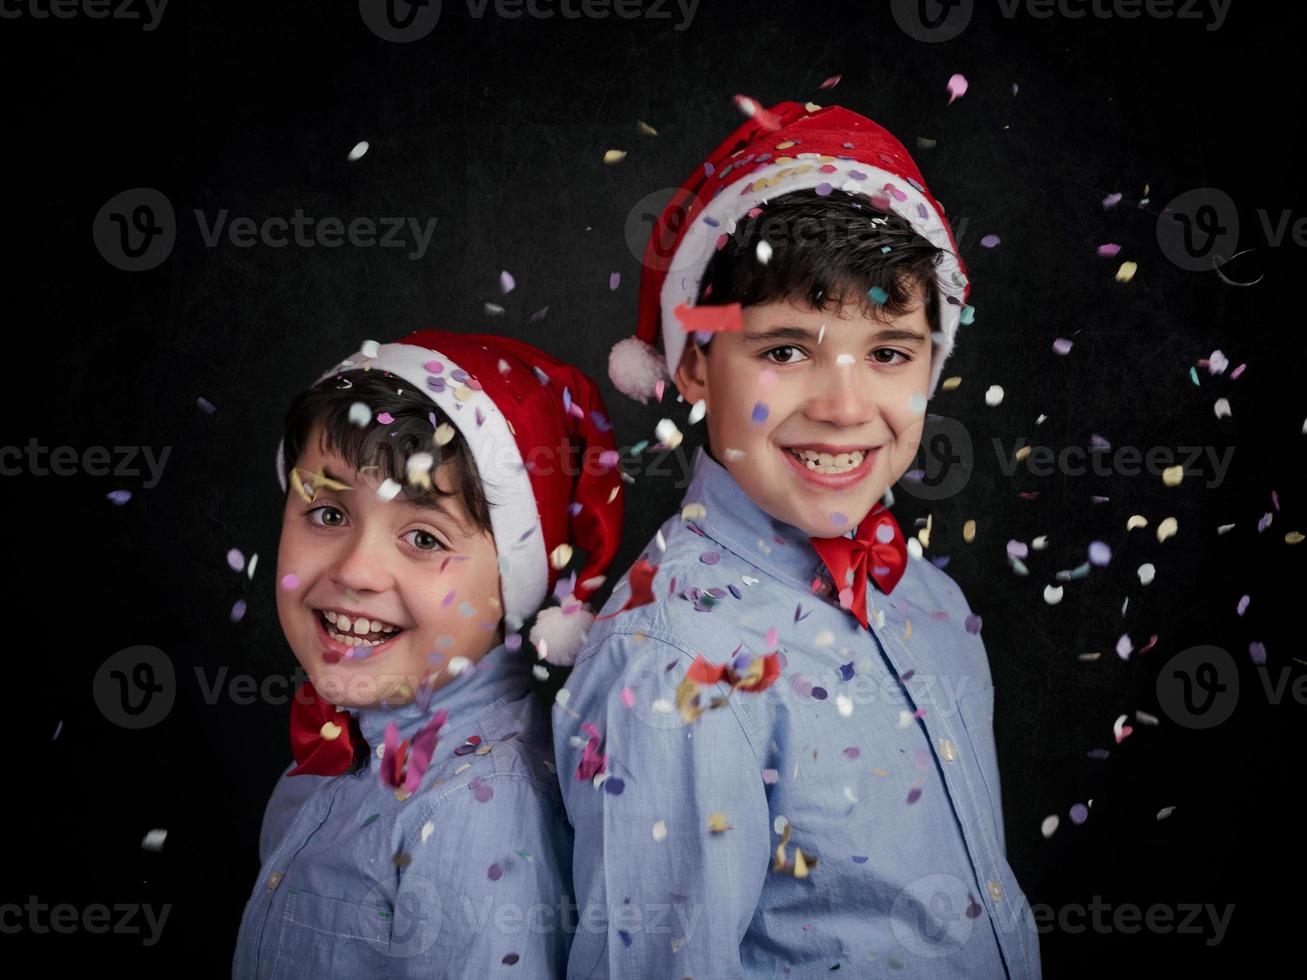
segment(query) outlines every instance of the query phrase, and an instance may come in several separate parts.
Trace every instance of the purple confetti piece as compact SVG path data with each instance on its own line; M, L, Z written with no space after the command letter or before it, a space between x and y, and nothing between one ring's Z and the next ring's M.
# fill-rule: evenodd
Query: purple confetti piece
M841 673L842 680L847 681L851 680L854 675L854 663L851 661L847 663L840 665L839 669Z
M762 402L757 402L752 410L751 417L753 422L757 424L764 422L768 418L769 412L768 406Z
M201 396L197 398L197 405L201 411L211 415L216 411L216 407L204 397Z
M132 497L131 491L123 489L108 492L106 495L107 499L112 503L118 506L125 505Z
M764 784L771 785L778 783L779 779L779 771L774 768L764 768L762 771L762 777Z
M1238 615L1243 616L1250 602L1250 595L1243 595L1238 601L1236 609Z
M981 631L982 623L982 618L977 614L973 613L966 618L965 627L968 633L977 634Z
M456 595L456 589L451 589L443 599L442 602L442 607L448 607L453 602Z
M604 414L596 410L592 410L590 413L591 420L596 429L601 433L608 433L612 428L611 424Z
M522 646L522 636L518 633L510 633L505 639L504 643L507 650L511 652L516 652L520 650Z
M494 797L494 790L490 785L481 783L472 791L477 802L484 803L488 802Z
M1120 192L1110 194L1103 199L1102 203L1103 209L1110 209L1120 202L1123 196Z
M833 188L831 184L827 182L820 182L814 189L817 196L822 197L829 196L832 192Z
M442 378L433 376L426 379L427 386L433 391L439 393L443 393L446 389L446 381Z
M811 691L811 696L818 700L826 700L828 696L828 693L824 687L814 686Z
M227 552L227 562L232 571L239 573L242 572L245 566L245 557L239 549L233 548Z
M610 795L619 796L624 792L624 781L617 777L611 777L603 782L604 790Z
M721 557L719 553L715 551L708 551L702 553L700 556L700 561L705 564L714 565L718 563Z
M856 760L861 756L860 748L856 746L849 746L844 749L842 754L850 760Z
M1264 644L1259 641L1252 641L1249 646L1249 653L1253 663L1259 665L1264 665L1266 658L1266 652Z
M922 791L920 787L913 787L908 794L906 802L910 805L918 801L922 795Z
M1105 243L1098 246L1096 254L1100 257L1114 257L1119 253L1121 246L1116 243Z
M1274 508L1277 512L1281 510L1278 498L1278 491L1272 490L1270 494Z
M709 595L717 599L723 599L726 595L726 591L718 587L714 587L707 590Z
M1063 338L1056 338L1053 343L1052 349L1054 353L1060 356L1066 356L1071 350L1073 345L1071 340Z
M1001 238L996 234L987 234L980 241L981 247L989 249L993 248L1001 243Z
M868 860L868 856L864 855L852 855L851 857L854 863L861 864L865 864Z
M728 587L729 591L734 598L738 600L742 600L742 594L738 588L733 584L729 584Z
M1272 513L1267 512L1258 520L1257 529L1260 532L1264 531L1266 527L1272 523Z
M620 271L611 273L609 280L609 286L610 290L615 290L619 287L621 280L621 273Z
M503 870L499 863L493 863L488 867L487 876L491 881L497 881L501 879L503 874Z
M454 369L450 375L451 380L458 384L462 384L468 381L469 375L462 369Z
M512 966L519 962L520 958L518 953L513 952L505 955L501 961L502 964Z
M618 932L619 937L626 947L630 947L632 940L632 936L628 931L619 929Z
M1015 539L1012 539L1007 542L1006 551L1009 558L1024 559L1028 556L1028 545Z
M1106 439L1100 435L1091 433L1090 441L1091 447L1097 450L1102 450L1106 451L1111 449L1111 443Z
M1105 542L1099 541L1092 541L1089 546L1088 553L1090 563L1098 567L1105 567L1110 563L1111 557L1111 549Z
M504 295L512 291L516 285L514 277L507 271L500 272L499 282L500 288Z
M246 601L242 599L238 599L231 608L230 613L230 618L232 623L237 623L242 620L246 612L247 606Z
M579 502L574 502L569 505L569 517L575 517L579 515L583 508L583 504Z
M1089 813L1088 809L1084 804L1078 803L1072 806L1069 811L1069 816L1072 822L1077 825L1081 825L1087 820Z

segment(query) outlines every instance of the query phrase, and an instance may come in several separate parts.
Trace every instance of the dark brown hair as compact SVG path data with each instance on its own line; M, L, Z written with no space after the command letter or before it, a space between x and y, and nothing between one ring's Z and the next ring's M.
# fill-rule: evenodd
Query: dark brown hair
M455 436L443 446L436 446L433 436L437 427L450 420L429 398L405 380L380 371L349 370L323 380L296 396L287 410L284 426L284 453L287 481L315 426L321 425L321 451L335 453L357 470L376 468L381 476L401 484L405 499L438 503L441 497L458 496L478 529L492 534L489 498L468 445L455 426ZM442 490L433 478L430 489L412 486L407 482L407 459L420 452L431 453L440 467L452 477L453 490ZM362 403L372 411L373 420L363 427L349 420L353 404ZM394 419L385 425L376 419L385 412Z

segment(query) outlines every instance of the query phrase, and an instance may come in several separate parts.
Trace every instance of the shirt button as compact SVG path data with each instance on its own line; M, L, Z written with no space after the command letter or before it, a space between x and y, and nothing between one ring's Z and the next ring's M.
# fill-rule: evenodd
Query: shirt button
M955 744L950 740L945 738L940 740L940 754L946 762L952 762L957 758L957 754Z
M280 871L275 871L270 874L266 881L266 886L268 890L275 890L284 877L284 873Z
M991 880L988 883L988 888L991 899L994 903L998 903L1002 898L1001 888L998 882Z

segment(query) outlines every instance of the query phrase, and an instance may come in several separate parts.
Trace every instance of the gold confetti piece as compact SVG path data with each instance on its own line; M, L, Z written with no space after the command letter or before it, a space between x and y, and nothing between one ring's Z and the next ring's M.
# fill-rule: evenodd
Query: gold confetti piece
M916 537L923 549L929 547L929 541L933 523L933 514L928 514L926 526L918 531Z
M1304 539L1304 535L1297 531L1291 531L1286 533L1284 539L1286 543L1291 545L1301 543Z
M334 741L341 733L343 729L338 725L333 722L329 721L322 725L319 733L322 738L328 741Z
M1168 467L1163 470L1162 476L1164 484L1172 487L1177 486L1182 482L1184 475L1184 469L1183 465L1175 465L1177 466Z
M1015 458L1018 462L1023 460L1030 454L1032 446L1023 446L1016 452Z
M555 548L550 555L550 564L554 570L560 571L569 564L573 556L573 549L569 544L565 543Z
M610 504L614 501L621 489L620 484L615 486L614 486L609 495L607 502Z
M464 385L454 390L454 395L457 400L462 401L468 400L472 395L472 390Z
M1178 522L1176 518L1172 517L1166 517L1159 525L1156 532L1157 540L1161 543L1178 532Z
M1137 263L1133 261L1125 261L1119 267L1115 275L1116 282L1128 283L1132 280L1137 270Z
M655 842L661 842L666 839L667 833L666 823L662 820L658 820L653 824L651 833L652 837Z
M888 772L878 767L873 767L872 772L879 777L885 777L889 775Z
M292 468L290 476L290 481L293 488L302 499L306 502L311 503L315 500L316 492L311 486L305 486L300 475L300 471L296 468Z
M949 391L953 390L960 386L963 380L961 376L952 376L940 382L942 390Z
M722 812L714 812L709 814L708 821L710 831L714 833L722 833L733 828L727 821L726 815Z
M1126 527L1128 531L1138 528L1143 528L1148 526L1148 521L1144 516L1136 514L1128 518Z
M805 102L804 106L807 111L811 113L821 110L821 106L815 103L811 102Z
M905 641L911 638L913 629L911 620L906 618L905 623L904 639Z
M787 149L792 147L796 145L795 141L784 141L776 144L775 149L780 150Z
M637 120L637 126L638 130L642 135L655 136L657 135L656 129L650 125L641 120Z
M606 164L614 164L623 161L627 154L624 150L610 149L604 153L603 162Z
M706 509L702 504L696 503L692 503L685 506L681 513L682 522L706 517Z
M465 771L471 767L471 763L465 761L458 766L454 771L453 775L458 775Z
M453 440L456 434L456 429L449 422L442 422L435 430L433 438L435 445L439 447L443 447Z
M976 535L977 523L973 518L964 522L963 537L965 542L970 543L974 541Z

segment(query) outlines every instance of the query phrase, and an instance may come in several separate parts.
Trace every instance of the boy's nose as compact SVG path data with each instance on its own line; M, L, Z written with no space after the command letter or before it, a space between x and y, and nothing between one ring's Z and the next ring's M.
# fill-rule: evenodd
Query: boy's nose
M812 386L806 406L806 414L810 419L845 428L861 425L871 420L876 414L874 395L875 382L856 366L836 365L825 371L814 372L811 381Z
M372 540L369 535L360 533L352 536L347 543L343 543L331 571L331 580L343 589L351 590L357 593L386 591L390 586L392 576L379 556L379 542Z

